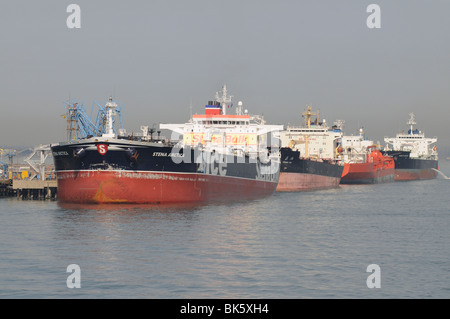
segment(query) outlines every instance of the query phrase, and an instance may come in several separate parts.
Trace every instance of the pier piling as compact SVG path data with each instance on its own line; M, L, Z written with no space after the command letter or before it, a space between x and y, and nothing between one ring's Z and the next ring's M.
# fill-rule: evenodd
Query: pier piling
M15 197L19 199L39 200L56 199L57 189L57 180L2 180L0 183L0 197Z

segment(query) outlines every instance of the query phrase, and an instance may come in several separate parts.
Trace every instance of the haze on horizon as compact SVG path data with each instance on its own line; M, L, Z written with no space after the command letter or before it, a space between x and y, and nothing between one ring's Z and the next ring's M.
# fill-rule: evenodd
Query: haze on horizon
M182 123L189 120L191 102L193 113L202 113L205 104L225 83L235 102L242 101L250 113L263 114L269 124L301 124L301 114L309 103L331 124L338 119L344 120L346 135L357 134L358 127L363 127L368 138L383 142L383 138L407 129L406 122L411 112L415 113L418 126L429 137L438 136L438 147L449 148L450 44L448 40L450 2L442 0L424 1L411 0L343 1L328 0L314 1L293 0L271 1L263 0L115 1L28 1L3 2L0 10L1 60L0 90L1 94L0 147L55 143L66 139L63 102L70 97L81 101L90 113L93 101L106 101L111 94L123 107L123 123L128 132L138 132L141 125L156 126L160 123ZM73 2L81 6L81 29L68 29L66 7ZM381 29L368 29L366 7L373 2L381 6Z

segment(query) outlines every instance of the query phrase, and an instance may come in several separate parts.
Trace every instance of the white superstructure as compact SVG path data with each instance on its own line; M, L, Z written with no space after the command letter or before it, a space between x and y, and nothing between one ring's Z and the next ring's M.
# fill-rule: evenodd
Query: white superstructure
M337 159L339 154L337 152L340 140L343 134L339 125L335 126L330 130L325 120L319 123L319 112L313 113L311 112L311 108L309 105L303 115L305 122L305 126L292 126L288 125L284 131L280 133L281 145L283 147L288 147L294 150L300 151L300 156L305 158L330 159ZM311 118L316 115L315 119Z
M367 159L367 155L372 151L368 148L374 145L374 142L365 138L363 129L361 128L359 131L359 135L353 136L354 135L348 136L343 136L341 140L342 140L343 157L345 163L364 163Z
M437 142L437 137L431 138L426 138L423 132L413 127L416 125L415 117L414 113L410 113L410 118L407 122L407 125L409 125L409 129L407 133L402 132L397 134L395 138L384 137L384 140L386 144L385 151L410 151L410 158L414 158L429 159L438 160L438 154L436 145L432 146Z
M207 150L213 150L222 154L234 154L238 153L255 154L262 152L267 152L267 147L272 147L279 148L277 141L278 133L283 129L283 125L266 125L263 117L256 115L249 115L247 109L242 113L242 103L240 100L236 109L236 114L227 114L227 111L233 106L232 101L232 96L228 96L226 86L222 88L222 94L216 93L215 101L209 101L205 108L205 114L194 114L188 123L180 124L160 124L160 129L167 129L181 135L172 139L180 139L183 146L198 147Z

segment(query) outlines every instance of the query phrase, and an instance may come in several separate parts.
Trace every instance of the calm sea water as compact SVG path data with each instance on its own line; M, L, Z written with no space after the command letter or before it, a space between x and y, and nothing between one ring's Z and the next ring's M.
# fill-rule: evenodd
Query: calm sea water
M278 298L450 298L450 180L439 178L431 181L400 182L380 185L346 186L331 190L302 193L277 193L269 198L246 202L189 207L135 206L66 206L50 201L23 201L15 199L0 199L0 298ZM69 264L78 264L81 270L81 288L69 289L66 284ZM381 288L368 289L366 282L369 275L366 267L376 263L381 269ZM441 171L450 177L450 162L441 161Z

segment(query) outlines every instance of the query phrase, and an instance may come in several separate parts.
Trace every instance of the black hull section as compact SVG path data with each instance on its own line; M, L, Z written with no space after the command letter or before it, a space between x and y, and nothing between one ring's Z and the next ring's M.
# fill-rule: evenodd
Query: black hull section
M109 171L113 170L138 172L137 171L157 172L188 173L202 174L252 179L264 181L277 182L279 177L279 163L274 161L267 161L247 156L230 155L225 157L218 154L189 148L181 149L174 146L155 143L135 143L118 140L108 142L98 141L89 141L71 144L55 145L51 147L53 155L56 172L67 171L83 171L87 170L98 171Z
M343 165L340 165L334 162L324 161L317 161L310 159L300 158L300 151L295 151L289 148L281 148L281 164L280 173L291 173L310 174L330 177L337 178L341 178L344 167Z
M419 170L438 169L438 160L425 159L411 158L410 156L410 152L400 151L384 151L383 154L389 156L393 157L395 164L395 169L415 170Z
M390 151L385 151L384 154L390 156L394 159L395 165L395 181L401 181L420 180L433 179L437 177L438 165L438 160L410 158L410 152Z

